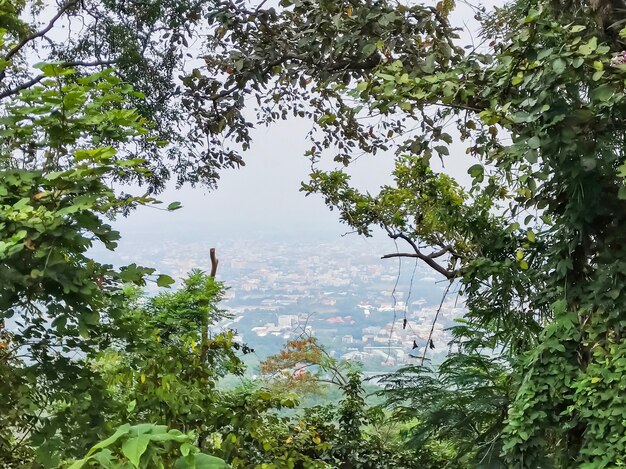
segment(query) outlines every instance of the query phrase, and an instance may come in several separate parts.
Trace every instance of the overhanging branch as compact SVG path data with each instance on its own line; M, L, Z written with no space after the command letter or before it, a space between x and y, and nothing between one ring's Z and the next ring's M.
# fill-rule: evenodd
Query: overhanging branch
M423 261L432 268L439 273L443 275L448 279L451 279L456 277L458 273L457 269L453 271L447 269L441 265L436 262L431 258L427 255L414 253L393 253L382 256L381 259L385 259L399 257L417 258Z
M421 260L434 270L449 279L456 278L459 272L458 270L450 270L435 261L434 259L451 252L451 247L447 246L440 250L429 254L422 253L416 243L410 238L402 233L394 233L389 230L387 230L389 237L393 239L404 239L413 249L414 253L393 253L382 256L381 259L401 257L416 258Z

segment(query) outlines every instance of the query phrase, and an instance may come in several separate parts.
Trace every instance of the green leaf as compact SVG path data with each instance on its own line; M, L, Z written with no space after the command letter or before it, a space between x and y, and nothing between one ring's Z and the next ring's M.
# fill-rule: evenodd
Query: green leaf
M527 234L527 239L532 243L534 243L536 241L536 237L532 229L528 229Z
M175 283L175 280L171 277L167 275L163 274L161 274L157 279L156 283L158 284L156 286L170 288L168 287Z
M564 313L567 309L567 303L565 300L561 299L559 300L558 300L552 304L552 308L554 312L556 315L560 315Z
M219 458L201 453L195 454L195 465L196 469L228 469L229 465L223 460Z
M434 149L439 155L448 156L449 154L449 150L447 146L439 145L441 146L435 146Z
M528 146L532 149L537 149L541 147L541 139L537 136L532 136L528 141Z
M122 446L122 452L127 459L132 463L135 468L139 467L141 457L146 450L150 441L150 435L143 434L125 441Z
M144 276L154 273L154 269L150 268L140 267L133 263L127 266L121 267L119 277L125 282L130 282L141 285L144 280Z
M618 194L618 198L622 200L626 200L626 186L621 186L619 189Z
M525 158L530 164L534 164L537 163L538 159L538 154L537 150L533 149L531 149L525 153Z
M506 231L509 233L512 233L520 228L520 224L517 222L515 222L513 223L507 227Z
M179 458L174 465L174 469L229 469L230 467L225 461L219 458L201 453L195 453L197 454L192 454Z
M182 208L182 204L180 202L176 201L177 202L173 202L168 205L167 210L170 211L178 210L178 209Z
M117 441L121 436L128 434L131 428L130 424L124 424L118 428L114 434L108 438L98 443L91 448L87 454L89 456L99 449L105 448L111 445Z
M613 95L615 91L614 87L608 84L604 84L596 88L591 91L590 96L592 101L599 101L604 102L610 99Z
M91 458L96 461L104 468L108 469L113 468L118 466L113 464L115 459L112 451L106 448L94 454Z
M193 445L192 445L188 443L183 443L180 447L181 454L184 456L187 456L193 448Z
M76 461L69 466L68 469L82 469L85 464L87 463L90 458L88 457L89 458L85 458Z
M592 37L586 44L582 45L578 48L578 52L583 56L587 56L594 52L597 48L597 39L596 37Z
M176 441L180 443L184 443L189 440L189 436L185 434L181 433L176 433L172 431L168 431L170 432L157 434L151 433L149 435L151 441Z
M556 58L552 63L552 68L555 73L560 74L561 74L566 70L567 64L565 60L561 58Z
M480 164L475 164L468 169L468 174L472 176L474 179L479 178L483 176L484 174L484 167Z
M368 57L375 53L377 50L377 45L374 43L369 43L362 47L362 52L364 56Z
M60 61L59 63L50 62L46 63L38 63L34 65L34 67L40 69L45 77L54 77L67 75L74 74L76 71L68 67L61 66Z
M149 433L152 434L161 434L167 432L167 425L158 425L150 423L143 423L135 425L131 429L131 435L141 435Z

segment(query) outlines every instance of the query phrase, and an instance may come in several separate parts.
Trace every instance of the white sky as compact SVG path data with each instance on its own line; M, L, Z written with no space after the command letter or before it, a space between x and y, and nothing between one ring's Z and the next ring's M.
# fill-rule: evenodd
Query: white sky
M337 213L328 210L320 196L305 197L299 190L301 181L307 181L311 163L303 154L310 144L305 138L311 124L302 120L292 120L254 130L252 149L244 154L246 166L238 170L223 170L217 191L186 187L179 190L168 190L159 197L165 202L180 201L184 207L174 213L144 208L115 224L122 233L123 239L136 241L148 233L198 240L205 236L208 243L229 238L249 239L262 235L266 236L313 239L319 236L325 238L337 236L348 231L348 227L339 223ZM361 157L350 171L358 187L375 192L380 185L390 182L390 174L393 167L393 155L380 155ZM451 154L446 160L446 171L463 183L468 181L466 170L474 162L465 155L465 145L455 143L451 148ZM477 28L471 8L461 4L453 14L453 23L462 26L467 21L469 30ZM469 34L463 33L464 39L469 42Z

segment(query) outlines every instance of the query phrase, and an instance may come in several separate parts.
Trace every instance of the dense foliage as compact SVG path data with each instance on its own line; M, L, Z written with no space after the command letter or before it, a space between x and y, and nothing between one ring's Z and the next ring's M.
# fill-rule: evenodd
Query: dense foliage
M304 190L322 193L330 206L338 209L344 221L363 234L380 225L392 238L406 241L409 252L396 255L421 259L446 278L459 283L467 298L469 328L483 330L483 348L507 358L510 365L489 364L481 353L476 358L490 369L470 391L488 398L492 380L509 382L508 389L496 391L503 404L490 406L491 416L475 422L477 434L487 436L492 424L502 425L494 432L489 446L501 450L506 467L602 467L622 464L626 453L621 406L621 292L624 182L623 126L624 72L619 13L607 5L572 5L568 8L535 0L517 2L492 13L477 13L483 27L480 44L465 53L446 21L452 4L440 3L436 9L371 2L327 3L293 2L293 8L275 14L269 21L267 37L285 39L285 63L253 81L277 83L273 96L284 111L298 109L290 97L300 85L322 133L311 152L315 164L323 150L338 147L336 160L349 164L351 147L367 151L394 145L398 152L394 183L372 196L351 187L348 170L315 171ZM453 137L449 130L451 122L476 163L468 169L474 183L466 189L434 168L433 157L448 158ZM453 355L440 371L445 388L455 391L452 398L460 406L465 382L475 374L470 359ZM329 63L347 52L354 54L339 74L328 71ZM307 24L303 37L283 32L290 23ZM311 64L298 57L318 54L313 49L330 54ZM376 67L362 66L362 54L377 60ZM447 424L451 415L440 415L435 425ZM368 45L369 27L379 29ZM445 377L455 368L452 383ZM423 387L413 391L422 398Z
M522 0L491 10L475 8L480 34L468 48L452 25L455 2L443 0L433 7L401 4L391 0L282 0L275 6L226 0L53 2L0 0L0 370L0 464L6 467L53 467L85 456L81 463L123 468L172 464L188 467L290 467L604 467L626 465L624 385L626 344L621 303L625 280L626 157L624 153L626 98L623 5L598 1L586 3ZM227 331L208 336L207 325L223 317L218 305L223 288L212 276L194 271L177 291L148 298L138 289L151 280L165 288L174 280L134 264L119 269L91 259L89 249L96 241L113 250L118 236L106 219L129 214L136 205L159 205L151 195L169 181L214 184L220 168L242 164L242 153L252 145L250 127L293 117L312 118L311 179L302 186L305 193L320 193L346 224L365 236L379 228L408 249L384 257L409 257L425 263L465 294L468 313L454 330L453 352L437 370L420 363L385 378L388 407L381 412L367 408L358 373L333 360L309 337L264 364L271 392L256 383L226 392L216 386L223 375L243 373L240 353L250 352ZM328 380L339 386L344 398L336 407L293 414L297 399L280 391L298 364L309 370L299 384ZM350 163L362 153L396 152L392 182L373 195L351 185ZM462 145L472 162L468 170L472 183L465 186L440 169ZM395 427L391 441L375 430L380 419ZM139 185L146 194L130 195L120 189L128 181Z
M92 259L90 249L96 242L114 250L119 237L106 220L129 213L138 205L158 206L160 202L147 195L135 196L122 191L121 182L149 182L151 191L165 180L154 164L167 161L171 144L163 140L164 129L155 110L145 111L156 103L128 83L129 68L110 69L108 60L89 62L68 60L35 64L36 75L29 80L30 65L24 52L65 17L79 13L77 2L68 2L40 32L22 21L20 14L46 15L39 5L2 4L4 61L1 75L6 88L2 95L0 215L2 230L0 262L1 288L0 364L3 378L0 388L0 464L4 467L157 467L204 468L239 467L366 467L379 460L399 461L412 456L380 444L359 432L365 410L359 375L345 381L345 399L338 409L313 409L307 414L286 415L299 404L294 394L265 390L261 384L249 384L233 390L220 390L216 384L226 374L243 374L241 356L251 350L235 341L233 330L209 333L207 327L225 317L218 305L224 288L211 276L196 270L174 291L147 298L141 289L149 281L166 288L174 283L172 278L136 264L117 268ZM103 3L103 7L124 18L117 5ZM72 52L52 49L51 58ZM180 208L174 202L167 209Z

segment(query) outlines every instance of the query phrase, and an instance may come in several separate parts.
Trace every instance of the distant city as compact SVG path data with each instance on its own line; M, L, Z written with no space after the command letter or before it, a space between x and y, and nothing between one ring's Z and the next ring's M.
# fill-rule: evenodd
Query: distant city
M410 259L380 259L381 255L395 251L394 243L348 236L327 242L308 242L253 240L232 240L209 245L205 242L124 243L116 253L109 253L106 260L118 264L135 263L152 267L179 279L195 268L210 270L209 248L216 247L219 260L218 279L228 287L227 296L221 306L229 312L232 319L225 320L217 327L237 330L239 340L252 347L258 360L278 352L286 341L306 334L316 337L333 357L361 362L365 372L389 371L405 365L419 363L426 348L428 360L438 361L447 354L451 337L447 330L463 313L463 304L456 292L450 292L444 301L432 334L432 344L427 342L447 282L425 266Z

